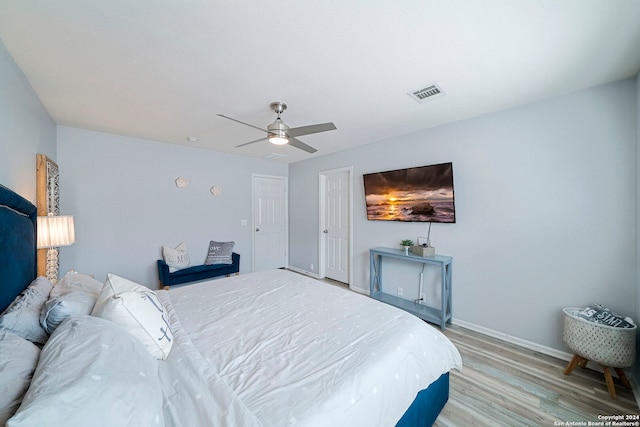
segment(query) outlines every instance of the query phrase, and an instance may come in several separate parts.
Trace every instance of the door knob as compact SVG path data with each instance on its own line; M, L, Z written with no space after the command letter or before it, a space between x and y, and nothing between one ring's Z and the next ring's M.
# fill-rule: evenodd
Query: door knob
M258 228L257 227L255 231L258 232L261 230Z
M323 233L327 234L328 232L329 231L325 229L324 231L323 229Z

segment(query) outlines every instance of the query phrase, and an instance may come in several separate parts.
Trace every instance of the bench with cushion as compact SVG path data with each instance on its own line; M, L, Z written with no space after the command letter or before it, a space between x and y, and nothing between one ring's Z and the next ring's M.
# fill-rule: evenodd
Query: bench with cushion
M166 288L172 285L180 284L204 280L224 275L228 276L239 273L240 255L234 252L232 252L232 264L221 264L201 265L193 266L181 269L170 273L168 264L162 259L157 260L157 264L160 283Z

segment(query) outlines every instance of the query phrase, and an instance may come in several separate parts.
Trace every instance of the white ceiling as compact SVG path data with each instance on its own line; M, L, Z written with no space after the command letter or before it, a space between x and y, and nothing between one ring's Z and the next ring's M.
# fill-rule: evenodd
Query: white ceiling
M272 0L0 0L0 37L57 124L256 157L278 152L288 156L280 161L292 162L478 115L634 76L640 69L640 0L400 0ZM234 146L263 136L260 131L216 116L221 113L263 128L276 117L268 105L275 100L289 104L282 118L291 127L334 121L338 130L299 138L319 151L311 155L291 146L277 147L265 141L241 148ZM436 82L445 90L447 95L419 105L406 93ZM190 135L200 139L195 143L185 140Z

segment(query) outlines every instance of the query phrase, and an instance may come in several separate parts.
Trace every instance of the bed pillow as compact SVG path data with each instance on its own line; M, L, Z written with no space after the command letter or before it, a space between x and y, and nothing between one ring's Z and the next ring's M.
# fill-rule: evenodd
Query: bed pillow
M58 297L68 292L80 290L93 295L97 298L101 292L103 285L104 284L89 275L80 273L73 271L69 271L63 278L59 280L50 293L50 297Z
M44 344L47 340L48 336L45 330L41 327L40 320L40 315L42 308L47 300L54 285L47 278L40 276L35 279L11 304L3 313L0 317L0 329L7 329L24 338L35 343Z
M232 253L234 246L235 242L222 242L210 241L208 253L204 265L223 264L232 264Z
M90 316L79 316L64 322L53 334L43 349L30 386L17 413L7 423L8 427L43 425L60 426L164 426L162 390L157 371L157 363L137 340L113 322Z
M97 296L80 290L70 291L58 297L50 298L45 304L40 315L40 322L43 329L50 335L65 319L74 316L91 314L97 300Z
M17 410L29 386L33 374L37 364L40 352L40 348L31 342L7 330L0 330L0 373L0 426L4 426L6 422Z
M186 245L184 241L175 248L172 248L167 246L163 246L163 258L166 263L169 267L169 271L172 273L179 270L186 268L190 266L190 261Z
M93 310L92 315L110 320L121 326L138 339L147 349L151 355L158 359L165 359L170 352L173 342L173 337L166 311L155 292L143 286L113 274L108 274L106 282Z

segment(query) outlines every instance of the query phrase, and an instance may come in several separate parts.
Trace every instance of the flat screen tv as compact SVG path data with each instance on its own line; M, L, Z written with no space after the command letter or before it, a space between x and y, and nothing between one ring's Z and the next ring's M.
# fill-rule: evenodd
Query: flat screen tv
M409 168L363 175L367 214L367 220L373 220L415 222L455 223L456 218L455 214L453 172L452 162L440 164Z

